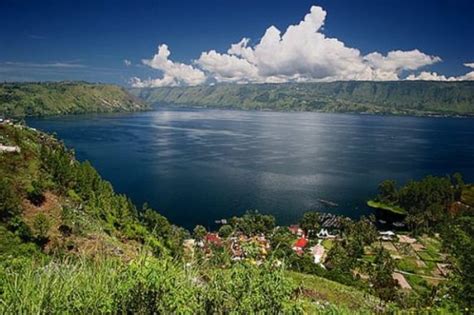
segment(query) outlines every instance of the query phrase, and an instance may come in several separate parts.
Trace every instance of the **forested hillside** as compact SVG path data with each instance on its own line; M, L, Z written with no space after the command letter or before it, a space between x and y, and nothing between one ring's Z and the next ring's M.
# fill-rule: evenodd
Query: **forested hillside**
M225 108L254 110L350 112L380 114L443 115L474 115L474 82L470 81L456 82L400 81L388 82L343 81L345 82L313 83L272 84L220 84L212 86L174 87L131 89L131 93L150 103L186 105L216 108Z
M94 84L83 82L45 82L43 83L6 83L0 84L0 115L11 117L35 116L73 114L136 111L147 109L147 105L135 97L131 95L124 89L118 86L103 84Z

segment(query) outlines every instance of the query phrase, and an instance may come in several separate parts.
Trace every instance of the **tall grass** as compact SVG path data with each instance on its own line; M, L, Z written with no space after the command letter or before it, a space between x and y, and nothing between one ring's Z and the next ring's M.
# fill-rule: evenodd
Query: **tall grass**
M99 260L54 260L45 264L39 264L32 261L18 268L7 268L0 271L0 314L107 314L130 313L144 314L157 313L195 314L216 313L253 313L257 312L274 313L300 313L301 309L294 294L296 288L284 276L283 271L274 268L269 265L257 267L247 264L238 264L228 269L212 269L204 270L197 267L188 267L176 261L143 256L129 263L110 258Z

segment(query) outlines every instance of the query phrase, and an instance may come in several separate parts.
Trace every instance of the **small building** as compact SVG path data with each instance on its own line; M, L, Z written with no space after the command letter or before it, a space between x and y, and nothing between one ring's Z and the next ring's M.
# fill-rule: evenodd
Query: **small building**
M337 236L334 235L331 235L328 231L328 230L323 228L318 232L317 237L323 239L333 239Z
M307 246L308 242L307 238L304 236L302 236L295 242L292 248L296 253L298 255L302 255L304 252L304 248Z
M396 235L393 231L380 231L379 234L379 239L386 241L392 241L393 239Z
M288 228L291 233L298 236L303 236L304 232L299 226L300 225L290 225Z
M310 248L310 251L313 256L313 260L315 264L321 264L322 266L322 259L324 255L325 251L325 248L321 245L321 241L319 241L318 244Z
M16 153L14 152L18 153L22 151L21 150L20 147L16 146L6 146L2 144L0 144L0 154L1 152Z
M217 246L222 246L222 241L218 234L216 233L207 233L204 239L205 241L205 243L210 244Z
M398 238L399 238L399 242L402 243L412 244L417 242L417 240L416 239L411 237L407 235L399 235Z

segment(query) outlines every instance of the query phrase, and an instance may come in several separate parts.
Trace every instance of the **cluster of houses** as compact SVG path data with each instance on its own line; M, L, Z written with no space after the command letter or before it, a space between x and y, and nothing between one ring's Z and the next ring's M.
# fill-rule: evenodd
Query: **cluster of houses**
M192 239L188 239L184 241L185 250L189 252L194 252L194 247L197 247L204 251L208 256L212 255L212 247L220 247L227 246L231 253L231 259L234 261L239 261L249 257L256 260L257 264L261 263L266 257L270 249L270 243L263 234L250 237L241 233L237 235L229 237L228 239L223 239L216 233L207 233L202 240L198 241Z
M323 263L325 256L325 248L321 243L323 239L335 239L336 235L330 234L328 230L323 228L316 234L318 238L318 243L315 245L308 248L309 240L302 229L297 225L290 225L289 229L291 233L299 237L294 243L292 248L295 253L300 256L304 254L306 249L308 249L313 258L313 262L320 265L324 267Z
M194 254L194 249L198 248L204 252L209 258L212 254L213 247L225 247L229 249L232 261L240 261L249 258L260 264L267 256L271 248L270 242L263 233L255 236L246 236L242 232L225 239L221 238L217 233L207 233L201 240L189 239L185 240L183 244L186 252ZM292 249L298 256L302 256L305 252L310 254L313 258L313 262L324 267L323 264L326 252L322 244L322 240L327 239L335 239L336 235L330 234L328 230L323 228L316 234L318 239L317 244L310 246L311 243L303 230L297 225L291 225L288 228L291 233L297 237L296 241L292 245Z

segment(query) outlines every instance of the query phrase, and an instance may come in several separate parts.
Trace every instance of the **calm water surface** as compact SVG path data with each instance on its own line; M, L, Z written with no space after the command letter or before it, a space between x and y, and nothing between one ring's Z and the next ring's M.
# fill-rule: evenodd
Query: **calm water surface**
M371 213L364 202L376 193L377 184L384 179L391 178L403 183L413 178L417 179L429 174L443 175L457 171L462 172L467 180L474 181L474 119L446 118L427 118L310 113L247 112L241 111L184 109L162 109L145 113L75 116L28 120L31 126L50 132L55 132L69 146L74 148L79 160L90 160L105 179L111 181L117 191L129 195L137 205L147 202L175 223L190 228L197 224L212 226L213 220L241 214L248 208L275 215L281 224L294 223L307 209L318 209L354 217ZM328 207L317 200L321 198L337 203L339 207Z

